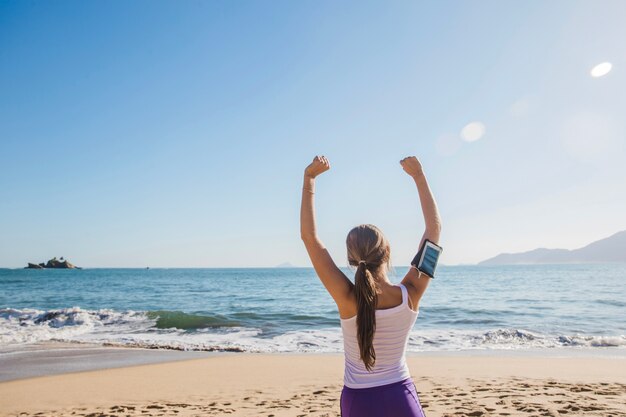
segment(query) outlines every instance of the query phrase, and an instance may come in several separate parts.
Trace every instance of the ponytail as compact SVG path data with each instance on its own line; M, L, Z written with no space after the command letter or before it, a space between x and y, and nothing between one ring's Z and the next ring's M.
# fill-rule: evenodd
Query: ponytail
M376 326L376 321L375 310L377 302L377 296L375 281L373 276L364 263L359 263L355 278L355 291L357 306L357 336L361 359L364 363L367 370L371 371L376 359L375 351L373 345L373 339Z

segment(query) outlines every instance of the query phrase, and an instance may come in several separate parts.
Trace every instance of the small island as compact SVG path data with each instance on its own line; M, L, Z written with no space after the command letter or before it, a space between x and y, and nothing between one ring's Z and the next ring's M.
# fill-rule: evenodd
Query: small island
M284 262L280 264L275 266L277 268L293 268L294 266L289 262Z
M28 263L28 266L23 269L83 269L76 266L66 260L62 256L59 260L55 257L44 263L35 264L33 263Z

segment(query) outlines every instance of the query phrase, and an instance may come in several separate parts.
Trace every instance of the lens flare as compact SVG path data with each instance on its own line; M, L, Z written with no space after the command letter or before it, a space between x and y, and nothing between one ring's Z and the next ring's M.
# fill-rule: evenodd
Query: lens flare
M590 75L595 78L603 77L604 76L610 72L612 68L612 64L609 62L605 62L597 65L592 68L590 72Z
M462 139L468 142L472 142L482 138L485 133L486 129L484 124L480 122L476 121L468 124L462 129L460 135Z

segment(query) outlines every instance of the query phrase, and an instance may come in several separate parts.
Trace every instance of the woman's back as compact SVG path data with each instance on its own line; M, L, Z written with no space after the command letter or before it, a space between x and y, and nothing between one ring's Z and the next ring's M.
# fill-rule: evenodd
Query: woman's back
M373 339L373 345L376 355L376 360L372 370L368 371L360 357L360 353L357 336L357 323L356 316L345 319L340 319L344 342L345 365L344 378L344 384L350 388L366 388L398 382L410 377L405 355L409 333L415 322L419 312L410 308L408 302L408 293L406 288L403 284L399 284L402 294L402 303L392 308L376 310L376 326Z
M420 163L414 155L400 160L403 170L412 177L417 187L426 227L419 246L419 251L413 259L409 270L399 286L403 300L399 306L389 300L397 300L398 292L387 280L385 275L390 269L391 251L389 242L379 228L371 224L362 224L352 228L346 238L347 259L350 266L356 267L354 284L333 260L328 250L317 234L314 211L315 177L331 168L328 159L322 155L315 157L305 170L300 214L302 239L318 276L338 307L344 339L345 365L344 384L340 400L341 415L345 417L424 417L415 385L410 376L405 354L409 333L419 313L409 307L409 291L411 304L417 308L432 276L418 271L416 263L424 244L428 241L436 245L439 240L441 223L436 203L431 193ZM396 307L383 308L392 305Z

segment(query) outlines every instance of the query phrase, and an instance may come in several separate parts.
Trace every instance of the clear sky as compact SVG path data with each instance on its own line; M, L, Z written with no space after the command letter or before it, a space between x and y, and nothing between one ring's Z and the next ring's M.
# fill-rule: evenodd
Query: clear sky
M415 186L398 161L413 154L421 160L441 210L444 264L474 263L497 254L546 247L576 248L626 228L626 24L625 1L408 1L360 2L310 1L149 1L0 1L0 267L16 267L62 255L83 267L264 267L289 262L297 266L311 266L298 232L302 174L315 155L327 155L332 168L316 180L317 231L340 267L346 265L345 238L350 228L361 223L376 223L390 239L393 265L409 265L424 228ZM484 123L485 135L473 142L461 140L460 131L470 122ZM600 79L589 76L594 65L609 61L613 70Z

